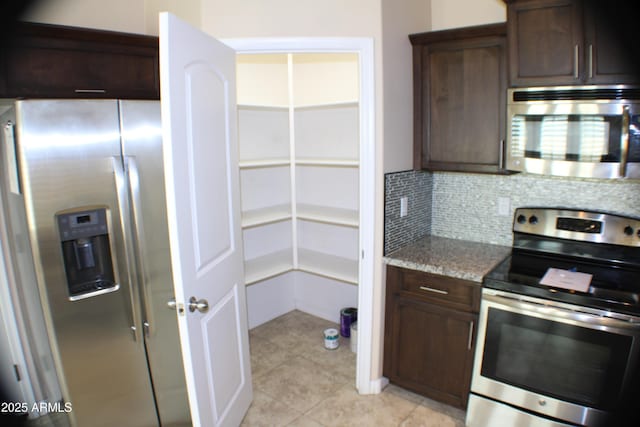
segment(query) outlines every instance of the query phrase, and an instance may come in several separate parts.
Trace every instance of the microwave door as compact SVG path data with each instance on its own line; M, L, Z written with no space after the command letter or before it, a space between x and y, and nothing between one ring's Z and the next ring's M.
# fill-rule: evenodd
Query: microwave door
M549 175L603 178L619 178L624 176L623 170L627 167L628 141L630 114L626 119L621 105L567 102L530 102L510 106L509 120L508 124L509 148L507 152L507 168L512 170Z

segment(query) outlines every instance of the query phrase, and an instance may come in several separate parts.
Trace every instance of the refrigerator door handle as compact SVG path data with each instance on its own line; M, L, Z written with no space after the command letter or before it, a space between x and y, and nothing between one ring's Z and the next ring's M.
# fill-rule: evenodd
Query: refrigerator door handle
M140 177L135 157L133 156L125 156L125 161L131 198L132 212L133 237L135 241L136 249L136 257L138 272L138 282L140 287L139 291L143 309L143 323L146 337L150 337L153 332L153 311L149 304L151 297L149 294L148 279L148 269L145 263L145 257L147 253L142 216L140 190Z
M17 159L15 149L15 141L14 130L15 126L12 121L7 121L3 127L4 138L6 145L5 151L6 155L4 167L7 172L9 190L15 194L21 194L21 191L19 181L19 172Z
M126 275L129 293L129 310L127 310L129 314L130 329L131 329L134 341L141 341L140 332L141 328L136 327L140 315L137 309L137 304L135 280L135 276L133 272L134 263L131 262L133 254L131 248L131 241L125 225L129 223L129 213L127 191L127 187L124 169L125 165L122 164L122 157L112 157L112 162L115 180L120 220L122 237L124 248L125 263L127 264Z

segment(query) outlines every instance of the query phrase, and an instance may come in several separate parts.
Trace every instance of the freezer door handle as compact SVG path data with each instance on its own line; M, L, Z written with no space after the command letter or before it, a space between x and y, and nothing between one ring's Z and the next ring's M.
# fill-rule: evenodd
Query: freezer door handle
M8 185L11 192L17 194L21 194L21 191L19 181L19 176L16 153L15 150L15 139L14 130L15 126L12 121L7 121L3 127L4 139L6 144L5 149L4 167L7 172Z
M143 228L140 191L140 178L135 156L125 156L125 163L128 176L128 181L130 192L132 211L132 223L134 244L136 248L137 275L137 279L143 311L142 314L144 320L146 336L150 337L154 331L153 328L153 311L149 303L151 300L150 290L148 284L148 269L145 263L147 249L145 245L144 226Z
M124 248L124 254L127 267L125 274L129 292L129 310L126 310L129 314L130 329L131 329L134 341L141 341L140 332L141 328L136 327L137 319L140 319L140 315L137 309L137 300L135 288L135 279L133 269L131 245L129 234L126 229L126 224L129 224L127 189L124 167L120 157L113 157L112 160L118 203L120 219L122 226L122 237Z

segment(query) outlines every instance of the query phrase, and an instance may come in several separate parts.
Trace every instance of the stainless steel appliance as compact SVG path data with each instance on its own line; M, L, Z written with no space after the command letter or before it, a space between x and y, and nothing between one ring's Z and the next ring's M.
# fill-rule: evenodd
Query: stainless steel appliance
M509 170L551 175L606 178L640 178L640 89L623 86L583 86L578 87L520 88L509 89L507 105L508 123L506 159Z
M605 213L563 209L521 208L515 212L513 249L511 255L485 277L479 318L478 335L467 415L467 427L500 425L535 426L640 426L640 412L636 409L640 396L640 235L640 219Z
M23 100L2 117L15 125L6 135L15 135L15 162L6 162L12 169L3 185L24 201L30 231L23 244L31 243L38 285L64 400L71 404L70 420L76 426L168 426L191 425L178 334L176 312L166 308L173 295L165 203L159 102L149 101L85 100ZM12 155L13 147L4 151Z

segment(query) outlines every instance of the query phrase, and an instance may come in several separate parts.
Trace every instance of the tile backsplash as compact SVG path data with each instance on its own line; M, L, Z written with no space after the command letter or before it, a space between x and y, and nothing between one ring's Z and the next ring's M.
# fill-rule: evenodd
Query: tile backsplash
M527 206L552 207L563 207L593 210L600 210L640 217L640 181L580 179L542 176L526 174L494 175L438 172L409 171L386 174L385 179L385 255L426 234L493 244L511 245L513 213L515 208ZM408 215L400 219L400 199L407 195L409 203Z
M388 254L408 243L430 233L431 217L431 200L433 177L431 173L420 171L405 171L401 172L385 174L385 232L384 253ZM408 204L407 209L407 215L403 217L400 216L401 197L407 197Z

